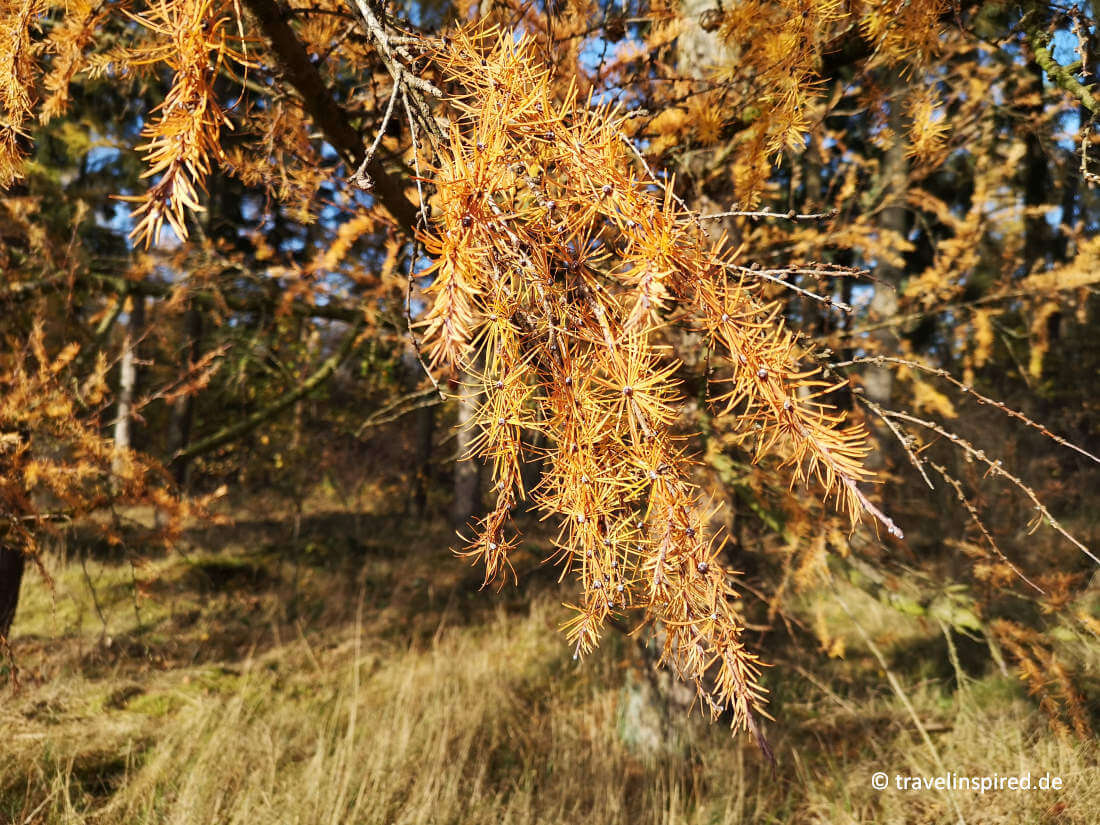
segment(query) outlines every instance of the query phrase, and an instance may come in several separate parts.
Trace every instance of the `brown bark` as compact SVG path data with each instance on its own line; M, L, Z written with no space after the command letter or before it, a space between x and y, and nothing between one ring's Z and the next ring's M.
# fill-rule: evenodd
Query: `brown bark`
M1027 66L1028 77L1024 90L1041 101L1029 109L1025 135L1024 184L1025 206L1029 212L1025 217L1025 275L1029 274L1046 261L1051 232L1045 216L1041 213L1040 208L1049 204L1051 185L1048 161L1041 134L1043 113L1041 98L1043 91L1043 70L1034 62Z
M0 638L6 640L15 615L18 603L21 583L25 567L25 555L18 550L0 546Z
M415 411L415 451L414 460L415 472L411 504L414 517L421 518L425 515L427 508L427 495L431 480L431 460L436 420L434 406L427 406Z

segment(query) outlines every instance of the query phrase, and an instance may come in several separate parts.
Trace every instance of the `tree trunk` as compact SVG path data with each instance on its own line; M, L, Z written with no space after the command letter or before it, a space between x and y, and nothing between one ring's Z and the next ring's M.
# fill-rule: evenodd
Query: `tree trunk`
M880 183L882 203L878 224L883 232L905 240L907 233L907 218L904 206L908 181L909 167L905 137L907 126L899 104L902 87L898 82L894 88L894 95L890 103L888 122L893 138L884 156L880 173ZM897 289L904 274L904 268L881 261L874 272L878 280L870 305L872 320L887 320L896 316L898 309ZM864 387L868 398L879 404L889 404L893 390L893 371L888 367L874 366L867 369L863 377ZM887 354L897 349L896 331L886 328L871 333L878 353Z
M143 333L145 301L144 296L134 295L121 357L117 414L114 427L114 447L115 451L112 461L112 474L117 477L124 474L127 451L132 447L132 411L138 376L137 361L138 344Z
M1040 208L1053 205L1048 201L1052 189L1047 156L1043 146L1042 121L1044 111L1042 101L1044 71L1032 61L1027 68L1028 78L1025 88L1040 102L1029 108L1025 140L1025 154L1023 166L1025 206L1029 212L1025 215L1025 246L1024 250L1025 276L1030 274L1046 262L1051 229Z
M25 555L18 550L0 546L0 638L6 641L18 604L21 583L25 567Z
M404 513L419 519L426 515L428 494L432 479L432 463L433 444L436 426L436 411L434 406L428 405L414 411L412 466L410 476L411 495L404 504ZM414 350L410 347L401 358L402 372L401 389L407 393L414 393L424 377L424 371Z
M186 449L190 444L194 413L194 397L190 392L180 397L175 404L172 417L172 429L174 441L173 453L178 453ZM181 368L181 374L187 374L201 356L201 342L203 323L201 311L193 304L187 309L184 320L186 359ZM190 462L188 458L182 457L172 461L171 469L177 484L181 487L186 487Z
M426 406L416 411L415 428L415 474L413 486L412 506L414 517L421 518L425 515L427 507L427 496L431 481L431 461L436 419L434 406Z
M458 417L457 424L457 458L454 469L453 484L452 523L460 528L466 525L480 510L479 466L474 459L468 457L469 452L475 433L471 425L476 406L478 391L472 375L464 372L459 379Z
M1059 233L1053 247L1054 256L1056 264L1065 264L1074 258L1077 252L1074 228L1079 216L1079 206L1081 176L1078 168L1074 165L1067 164L1062 175L1062 199L1061 203L1062 213L1061 221L1065 229ZM1088 122L1090 113L1085 106L1079 106L1078 115L1082 123Z

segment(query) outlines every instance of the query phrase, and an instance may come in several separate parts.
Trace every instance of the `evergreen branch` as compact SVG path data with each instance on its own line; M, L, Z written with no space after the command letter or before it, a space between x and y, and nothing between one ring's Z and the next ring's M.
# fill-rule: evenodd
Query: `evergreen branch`
M361 319L351 328L338 349L314 372L294 389L280 396L277 400L235 423L227 426L178 452L172 458L176 461L187 460L236 440L271 419L320 386L333 375L338 367L354 350L365 324Z

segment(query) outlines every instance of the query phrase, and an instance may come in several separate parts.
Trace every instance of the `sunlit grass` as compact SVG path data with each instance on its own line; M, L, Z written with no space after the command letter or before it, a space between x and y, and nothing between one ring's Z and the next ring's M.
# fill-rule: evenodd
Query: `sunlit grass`
M55 564L53 591L30 576L13 643L22 687L6 687L0 719L0 823L170 823L174 825L248 823L879 823L955 822L960 813L967 823L1095 823L1100 810L1094 747L1056 737L1014 680L996 672L942 679L900 660L896 671L944 767L960 775L1055 773L1065 781L1064 792L920 792L871 789L872 773L938 775L934 757L873 659L834 609L823 611L832 632L845 638L845 659L810 658L768 671L778 721L768 728L778 760L773 772L752 744L679 709L663 715L644 703L644 663L633 640L611 635L592 658L576 664L558 631L563 595L550 580L529 581L521 592L478 592L476 578L430 536L401 553L341 557L318 548L312 563L296 569L265 546L160 558L139 571L139 579L160 583L135 605L130 565L98 562ZM880 607L847 590L845 598L882 646L935 639L938 633L914 620L879 615ZM656 725L657 738L638 736L637 725Z

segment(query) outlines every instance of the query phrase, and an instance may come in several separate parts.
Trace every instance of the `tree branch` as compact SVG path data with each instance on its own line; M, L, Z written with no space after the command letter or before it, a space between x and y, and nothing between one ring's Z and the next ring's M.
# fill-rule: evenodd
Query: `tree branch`
M356 436L361 436L367 429L396 421L407 414L416 410L441 404L445 399L439 395L436 388L432 386L400 397L378 409L364 420L356 431Z
M303 45L274 0L243 0L269 41L285 78L301 95L304 106L327 139L353 169L357 168L367 155L361 134L351 125L343 108L333 99L317 68L311 61ZM416 207L405 197L402 185L392 177L377 160L369 159L363 170L373 182L372 194L410 236L415 233Z
M1094 115L1100 113L1100 103L1089 88L1080 82L1069 68L1058 63L1054 58L1050 45L1051 35L1042 24L1041 16L1030 12L1022 18L1021 25L1036 63L1047 75L1055 85L1073 96Z
M84 277L77 277L77 283L98 282L109 291L123 296L127 295L142 296L162 299L169 298L175 288L171 285L147 280L132 282L121 276L93 272ZM193 290L188 296L200 306L206 308L217 308L224 307L237 312L257 312L275 307L277 302L259 297L241 297L210 290ZM318 305L295 300L289 307L290 314L305 318L315 318L353 323L363 316L359 307L333 303ZM0 287L0 302L15 303L28 300L37 294L64 287L68 289L68 282L53 278L36 281L19 282ZM247 271L242 267L229 266L222 272Z

